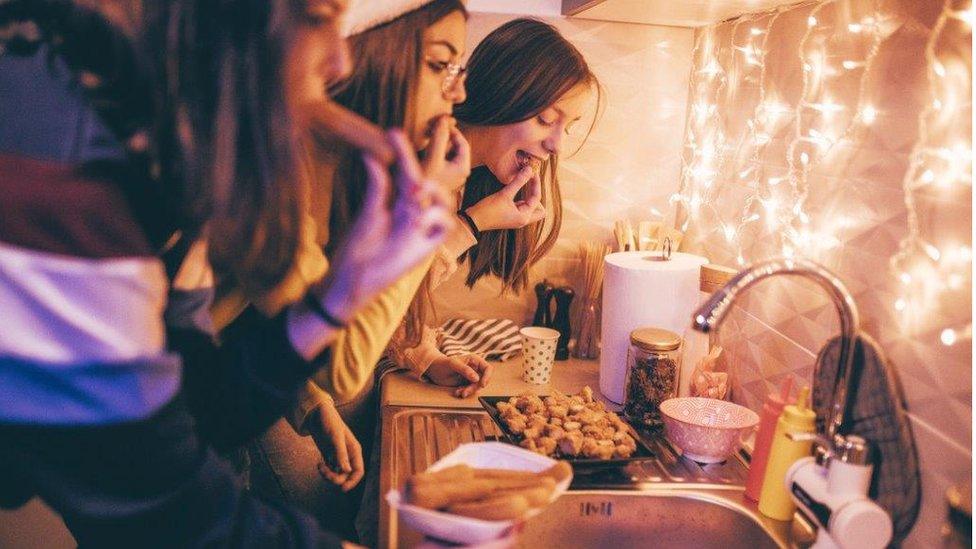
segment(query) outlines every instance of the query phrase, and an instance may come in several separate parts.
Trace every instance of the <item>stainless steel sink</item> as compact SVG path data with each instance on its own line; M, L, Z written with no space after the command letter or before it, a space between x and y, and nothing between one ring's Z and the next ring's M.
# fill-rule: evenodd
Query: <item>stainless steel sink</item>
M519 539L519 548L601 548L623 549L631 547L757 549L805 545L813 533L803 521L786 522L774 521L759 515L755 505L742 496L747 467L737 455L721 464L701 465L683 458L662 437L643 438L655 455L655 459L631 464L625 468L613 468L576 472L571 489L537 517L527 522ZM491 439L501 435L485 412L478 411L385 406L382 412L383 431L381 452L380 493L385 493L463 443ZM379 524L379 547L415 547L422 539L418 533L398 524L396 516L381 497Z
M695 490L644 491L634 492L608 491L570 491L561 497L541 514L527 523L519 539L518 547L531 548L548 547L571 548L635 548L639 547L776 549L784 543L776 538L783 534L782 525L765 526L746 509L736 505L734 500L724 495Z

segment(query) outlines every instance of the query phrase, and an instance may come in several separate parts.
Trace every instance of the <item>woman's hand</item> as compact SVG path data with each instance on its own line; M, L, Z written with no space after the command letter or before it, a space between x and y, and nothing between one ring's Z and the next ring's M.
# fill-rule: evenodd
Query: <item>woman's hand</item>
M329 402L321 405L308 417L308 429L322 456L323 462L319 464L319 471L322 476L346 492L355 487L364 476L365 469L361 445L355 436L342 419L333 403Z
M524 167L511 182L495 193L484 198L477 203L465 210L475 223L480 231L507 229L518 229L539 221L545 218L546 212L541 202L542 191L540 178L531 167ZM517 200L517 193L528 184L526 195L523 200Z
M326 310L340 320L347 321L365 304L434 252L453 226L452 216L448 212L448 198L435 182L424 176L413 152L402 132L393 129L388 135L396 157L394 181L396 198L391 209L387 204L392 193L388 171L368 154L363 157L367 175L367 186L362 209L334 259L329 275L320 286L319 295Z
M456 126L455 118L448 116L442 116L434 124L430 141L424 152L423 166L426 177L439 183L442 189L449 192L457 189L464 185L471 172L471 163L470 146Z
M433 360L425 373L427 378L436 385L443 386L457 387L453 395L459 398L466 398L472 395L482 388L486 387L490 379L494 367L480 356L472 354L450 357L443 355Z

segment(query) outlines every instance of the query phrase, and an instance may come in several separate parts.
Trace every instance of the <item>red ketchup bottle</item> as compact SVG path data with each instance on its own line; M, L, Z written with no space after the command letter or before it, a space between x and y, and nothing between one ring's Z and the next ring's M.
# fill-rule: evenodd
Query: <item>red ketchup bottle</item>
M745 489L745 497L753 501L758 501L760 496L766 467L777 422L785 406L792 387L792 378L788 377L782 382L779 395L772 393L768 394L762 410L758 431L756 436Z

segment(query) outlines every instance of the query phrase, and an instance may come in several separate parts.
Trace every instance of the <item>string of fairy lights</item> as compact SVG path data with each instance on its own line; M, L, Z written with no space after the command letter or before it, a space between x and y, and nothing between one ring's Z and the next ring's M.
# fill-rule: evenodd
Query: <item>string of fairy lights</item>
M919 117L919 137L910 158L910 163L903 182L906 208L908 212L908 235L901 243L899 252L892 258L892 264L902 285L902 291L895 304L895 308L910 317L928 312L941 295L971 285L972 250L969 243L938 243L927 237L923 231L917 205L917 194L972 186L972 150L971 135L959 135L958 117L971 109L972 60L960 57L950 48L937 48L947 33L962 33L968 37L967 44L971 41L973 18L972 5L958 10L947 0L927 42L925 51L930 101ZM972 320L963 327L947 326L940 331L940 341L949 347L962 339L972 339Z
M756 238L771 239L783 257L802 256L817 260L842 245L838 235L857 221L841 215L812 217L807 211L811 173L824 165L844 174L845 151L884 114L870 100L867 83L885 38L898 28L900 21L882 12L882 0L866 3L858 15L846 14L846 28L839 28L830 15L820 16L834 1L811 3L806 28L798 46L802 73L802 92L796 106L767 95L766 50L771 27L784 14L799 7L795 5L740 18L732 26L728 48L719 44L720 24L698 34L693 55L695 65L690 88L690 110L680 190L670 198L678 206L680 230L710 228L725 238L740 266L762 258L749 256L747 245ZM966 33L971 40L972 7L947 0L936 25L929 34L926 52L931 103L920 115L919 133L904 180L905 203L908 214L908 233L891 262L894 275L901 281L901 293L892 305L907 321L927 314L943 293L971 287L972 253L968 238L962 242L934 242L923 230L915 194L935 188L972 187L972 144L970 135L958 135L958 115L971 107L971 58L962 58L954 49L937 47L944 33ZM755 110L740 135L727 136L717 116L719 98L755 82L758 94ZM763 161L774 137L790 126L793 130L785 151L785 168L778 171ZM971 320L966 326L946 326L939 335L945 346L972 336ZM856 100L847 104L831 93L837 84L856 80ZM728 216L728 190L733 187L742 206ZM732 173L732 186L722 173Z

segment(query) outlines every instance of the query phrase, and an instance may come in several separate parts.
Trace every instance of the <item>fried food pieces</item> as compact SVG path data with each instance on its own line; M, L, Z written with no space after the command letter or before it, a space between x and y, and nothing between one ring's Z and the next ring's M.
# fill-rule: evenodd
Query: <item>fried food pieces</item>
M461 464L446 468L439 471L419 473L408 479L404 492L408 503L429 509L435 509L459 515L486 520L508 520L520 518L530 509L548 505L557 484L572 474L571 468L567 462L559 462L552 467L539 473L498 469L480 469Z
M616 414L606 409L602 402L594 400L592 389L586 386L576 395L566 395L554 389L552 395L541 397L528 393L512 397L506 402L497 402L497 410L508 429L521 437L520 447L551 457L582 457L592 459L628 458L636 451L637 445L627 424Z

